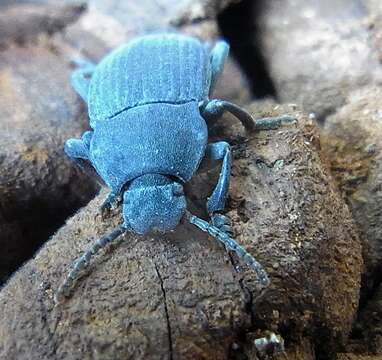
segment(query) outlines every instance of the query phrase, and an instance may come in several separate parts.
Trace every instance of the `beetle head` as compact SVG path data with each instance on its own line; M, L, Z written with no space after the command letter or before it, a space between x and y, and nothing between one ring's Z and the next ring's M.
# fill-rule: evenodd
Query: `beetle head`
M125 224L131 228L131 230L139 234L144 234L151 231L158 231L165 232L175 228L184 214L186 207L186 200L183 191L183 186L177 182L165 176L157 174L148 174L140 177L132 181L128 189L125 191L123 201L123 213Z

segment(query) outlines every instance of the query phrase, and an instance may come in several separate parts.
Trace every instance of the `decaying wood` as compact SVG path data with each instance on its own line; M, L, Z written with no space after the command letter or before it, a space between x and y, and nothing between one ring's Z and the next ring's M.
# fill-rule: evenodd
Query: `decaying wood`
M59 305L54 305L54 293L66 275L73 260L97 238L122 222L119 210L106 220L101 219L99 208L106 195L105 191L69 220L41 250L38 254L14 275L0 293L0 358L35 359L226 359L244 351L265 330L292 335L296 341L302 337L327 351L347 335L357 307L361 264L360 245L347 208L337 192L321 158L316 126L309 119L288 107L276 108L254 104L252 109L257 117L287 112L296 115L298 123L275 130L259 132L247 139L240 134L241 127L234 127L228 140L234 145L233 170L228 213L233 220L236 237L268 270L273 284L265 291L259 284L254 273L238 262L234 254L228 254L215 241L189 224L180 224L173 233L143 237L127 234L94 261L85 275L77 284L71 298ZM187 190L192 210L202 214L201 199L212 189L215 170L198 176Z
M336 360L379 360L381 359L380 355L365 355L349 353L341 353L337 356Z
M289 328L298 333L302 331L313 332L317 325L322 331L317 341L322 341L324 347L330 347L330 342L342 343L340 337L350 332L352 319L357 307L361 265L360 245L348 211L339 197L329 174L323 163L318 135L314 124L304 118L300 123L304 125L304 132L294 132L290 129L276 132L261 132L256 139L251 152L244 151L244 158L237 162L233 172L234 180L231 187L231 205L234 209L227 213L237 222L237 239L254 251L262 262L267 259L268 270L273 278L273 282L266 296L253 303L253 314L257 323L261 323L266 327ZM263 109L257 113L255 117L270 116L275 113L270 110ZM246 281L245 276L242 284L253 292L250 280ZM276 112L288 111L287 107ZM332 273L338 274L333 278Z
M361 236L365 266L364 282L365 288L369 290L376 286L380 280L382 253L381 239L382 235L382 154L382 122L381 113L382 91L377 87L371 87L351 93L347 105L327 119L322 137L324 150L331 164L332 171L346 200L349 204L356 222L361 232Z
M363 287L361 297L363 305L355 323L352 338L347 351L359 354L382 354L381 326L382 304L381 272L382 250L381 240L382 236L382 161L382 121L381 114L382 90L376 87L369 87L352 93L347 103L341 110L329 117L326 123L322 137L323 148L331 164L332 171L346 200L349 204L351 211L360 231L360 236L365 267L363 274ZM348 354L349 359L358 359L357 355ZM347 359L344 354L343 359ZM360 355L359 359L364 359Z
M21 46L11 45L5 50L0 52L0 145L0 284L16 268L32 254L39 244L47 239L65 220L68 216L94 196L95 187L91 180L81 174L65 156L63 149L65 140L70 137L78 137L87 126L85 110L69 83L71 69L68 61L57 56L49 46L49 41Z
M352 339L348 347L352 352L360 354L370 354L381 357L382 351L382 338L381 334L382 322L382 285L380 284L373 295L369 297L367 303L360 311L357 317L357 320L355 324Z
M23 43L33 40L40 34L44 33L51 35L61 30L71 23L77 20L86 7L80 4L74 5L46 5L24 4L18 4L2 8L0 14L0 45L3 46L12 42Z
M371 0L337 0L327 1L305 0L269 0L263 2L259 21L261 30L260 34L262 47L266 61L280 101L301 104L306 112L315 112L318 119L324 120L327 115L333 113L345 103L349 93L368 84L374 84L380 86L382 79L382 69L378 60L378 53L380 53L380 39L370 39L374 32L369 25L376 12L375 7L367 9L365 4ZM374 41L378 41L378 46L373 45Z

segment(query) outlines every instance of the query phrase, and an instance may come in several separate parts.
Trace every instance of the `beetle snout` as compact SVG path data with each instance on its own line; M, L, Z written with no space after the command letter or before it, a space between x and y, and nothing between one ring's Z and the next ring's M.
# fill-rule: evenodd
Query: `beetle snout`
M177 226L184 214L186 209L186 201L182 185L162 175L147 175L135 180L124 194L123 214L126 225L139 234L145 234L152 231L157 231L164 232L172 230Z

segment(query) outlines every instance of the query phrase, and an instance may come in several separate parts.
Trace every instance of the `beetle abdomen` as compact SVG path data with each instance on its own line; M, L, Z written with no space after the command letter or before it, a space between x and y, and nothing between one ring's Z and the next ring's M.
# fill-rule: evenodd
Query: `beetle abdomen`
M89 97L89 112L92 128L96 121L107 119L126 109L145 104L165 102L170 103L182 103L194 100L200 101L206 98L208 94L210 78L210 72L209 55L205 46L197 39L177 34L159 34L146 36L136 39L112 52L100 62L96 69L90 84Z

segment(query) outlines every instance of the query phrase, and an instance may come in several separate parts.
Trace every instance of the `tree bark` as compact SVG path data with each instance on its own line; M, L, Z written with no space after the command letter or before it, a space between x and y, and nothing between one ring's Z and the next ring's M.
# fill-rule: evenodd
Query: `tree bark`
M365 269L363 276L364 282L365 296L369 295L369 291L376 288L381 281L380 271L381 273L382 248L381 244L382 230L381 220L382 216L382 194L381 190L382 182L382 144L381 140L382 132L382 124L380 112L380 106L382 99L382 92L379 88L372 86L354 92L350 95L346 105L336 113L329 117L325 125L322 136L323 142L323 148L331 164L332 171L345 199L349 203L353 216L360 231Z
M41 34L46 34L51 35L64 29L69 24L77 20L86 8L84 5L68 5L60 6L25 4L14 4L16 5L2 7L0 15L0 46L5 46L14 43L24 43L33 41Z
M80 173L66 157L63 150L66 139L79 136L88 126L84 107L72 89L69 82L71 69L68 60L61 58L50 47L50 41L42 40L33 44L17 45L10 45L0 53L0 127L0 165L0 283L25 260L30 257L40 244L53 234L75 210L87 203L95 195L96 187L89 178Z

